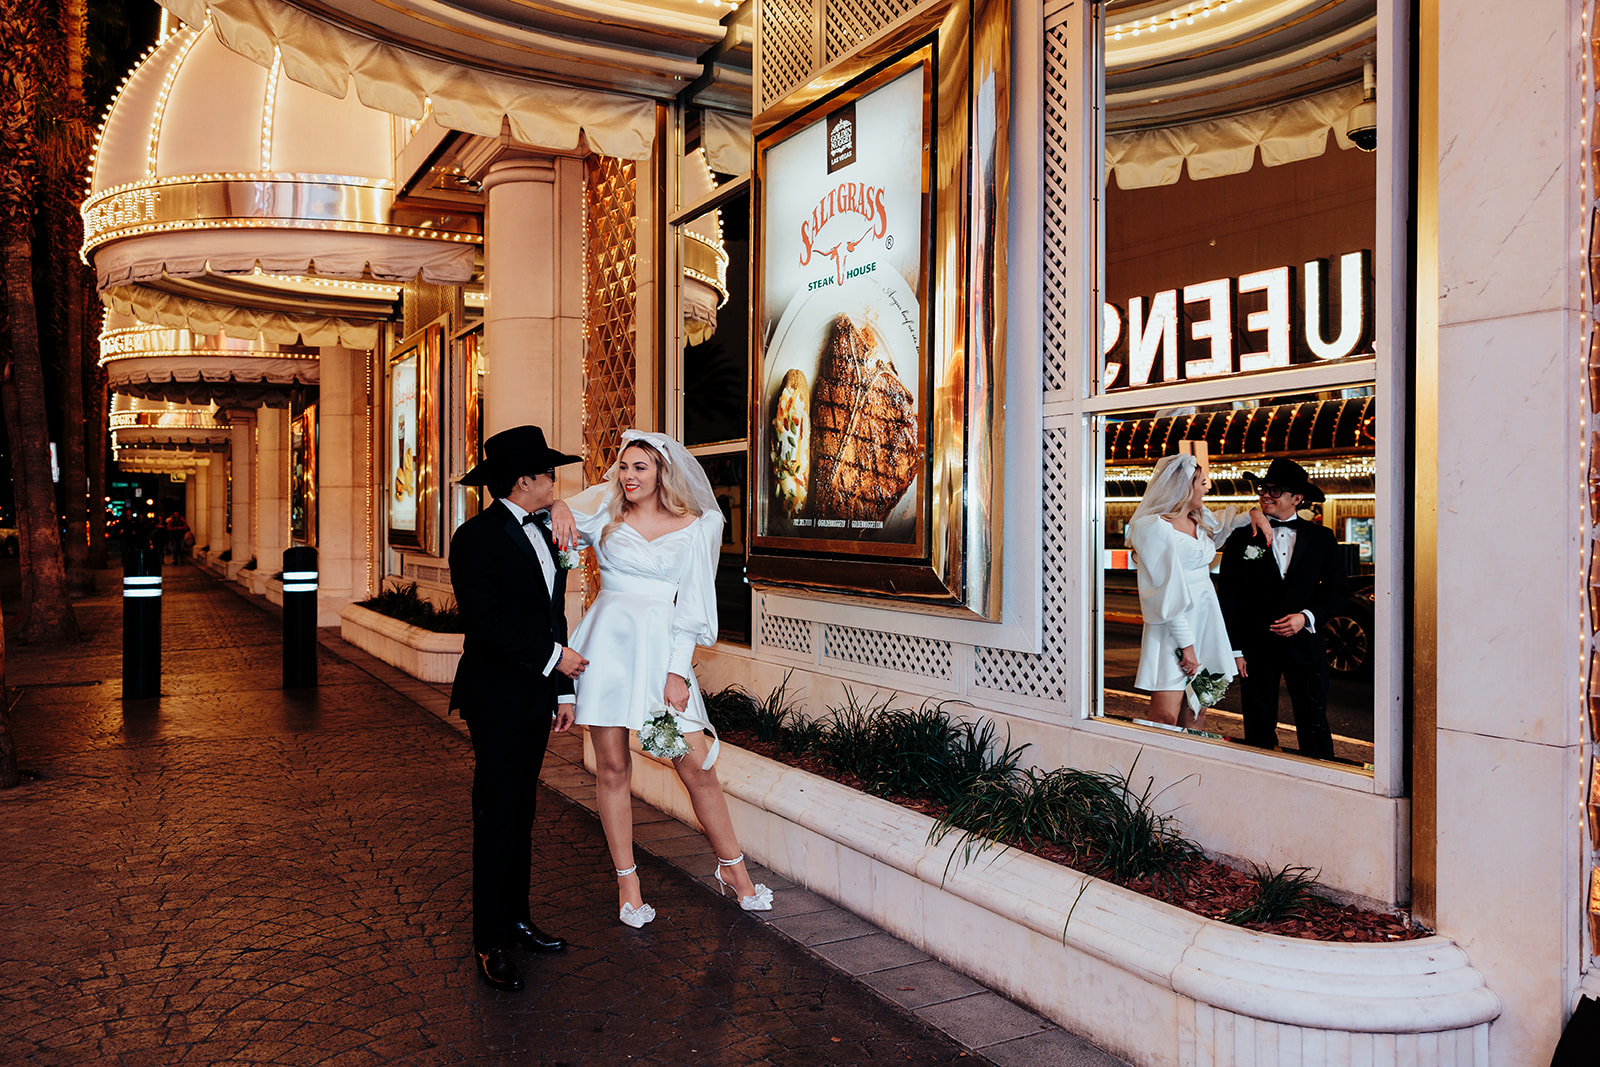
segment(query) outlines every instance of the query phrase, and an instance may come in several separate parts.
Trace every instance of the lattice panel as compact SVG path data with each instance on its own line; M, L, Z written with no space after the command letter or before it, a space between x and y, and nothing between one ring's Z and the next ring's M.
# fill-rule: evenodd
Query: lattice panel
M786 93L805 82L820 65L816 45L814 10L824 0L766 0L760 14L758 47L760 59L758 111L781 99Z
M891 671L947 680L952 678L954 672L951 642L914 636L825 624L823 628L823 660L831 659Z
M586 336L584 394L584 482L591 485L600 480L619 452L622 430L634 425L636 410L636 363L635 324L637 284L636 262L637 198L636 167L632 161L591 155L586 171L585 230ZM584 603L590 603L600 586L593 552L584 552Z
M457 287L442 285L433 285L417 279L405 285L402 294L402 316L403 336L407 336L422 328L453 309Z
M449 569L445 566L439 566L421 562L414 556L403 556L403 576L412 580L447 586L451 584Z
M1073 478L1069 467L1070 429L1046 430L1044 441L1045 462L1044 495L1045 510L1042 533L1043 589L1043 653L1034 654L975 646L974 684L980 687L1047 700L1063 700L1067 694L1068 682L1064 675L1068 639L1075 627L1069 605L1071 553L1066 534L1080 519L1071 505Z
M916 6L920 0L825 0L824 39L824 65L849 53Z
M1080 73L1078 60L1071 52L1066 22L1045 29L1045 250L1043 308L1044 340L1044 387L1047 392L1070 389L1075 369L1066 313L1077 304L1068 290L1071 274L1068 267L1080 244L1079 235L1072 232L1071 220L1079 216L1062 179L1075 168L1079 127L1083 119L1072 105L1071 82Z
M636 353L634 325L636 309L636 168L634 162L592 155L587 171L586 228L586 275L587 309L584 395L584 483L596 483L617 456L622 430L634 425L636 393Z
M760 617L760 646L780 648L806 656L812 655L812 625L809 621L767 614L763 612Z

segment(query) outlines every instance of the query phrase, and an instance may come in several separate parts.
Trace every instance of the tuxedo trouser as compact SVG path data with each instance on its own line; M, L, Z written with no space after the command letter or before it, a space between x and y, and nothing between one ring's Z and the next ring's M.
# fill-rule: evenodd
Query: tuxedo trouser
M1334 750L1326 713L1329 687L1326 661L1307 664L1292 661L1282 662L1276 656L1259 652L1252 656L1248 651L1244 657L1249 674L1241 680L1241 697L1246 743L1257 747L1277 748L1278 700L1280 677L1289 694L1301 754L1312 758L1333 758Z
M467 718L475 759L472 798L473 826L473 936L477 950L512 947L511 925L529 919L531 844L539 774L551 731L549 715L531 714L524 719L507 721Z

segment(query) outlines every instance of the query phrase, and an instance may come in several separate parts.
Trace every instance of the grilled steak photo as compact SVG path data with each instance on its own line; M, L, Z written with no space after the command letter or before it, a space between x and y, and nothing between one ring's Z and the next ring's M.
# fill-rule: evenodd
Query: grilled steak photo
M883 521L893 509L922 467L922 448L914 398L896 374L892 362L881 353L871 327L859 328L843 313L832 320L813 387L811 408L812 474L810 493L812 512L817 518Z

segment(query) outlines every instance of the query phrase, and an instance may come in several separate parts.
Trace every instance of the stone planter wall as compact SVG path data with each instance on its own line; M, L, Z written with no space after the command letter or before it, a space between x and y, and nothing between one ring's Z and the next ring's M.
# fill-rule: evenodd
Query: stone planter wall
M440 683L452 681L462 650L464 638L462 634L438 633L416 627L355 604L348 604L340 612L340 637L372 655L422 681Z
M927 844L932 819L724 743L718 766L745 851L760 862L1141 1067L1217 1067L1288 1063L1311 1067L1351 1064L1487 1065L1490 1025L1501 1005L1459 947L1445 937L1371 946L1322 943L1256 933L1204 918L1021 852L991 850L967 865L956 854L956 834L937 847ZM634 787L641 798L692 824L688 799L670 766L648 757L635 759Z

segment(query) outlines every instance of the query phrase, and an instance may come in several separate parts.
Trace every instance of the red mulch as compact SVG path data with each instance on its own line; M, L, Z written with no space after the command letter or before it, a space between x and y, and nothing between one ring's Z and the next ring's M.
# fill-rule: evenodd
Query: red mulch
M1302 908L1298 916L1269 923L1246 923L1243 928L1280 935L1329 942L1383 942L1409 940L1432 935L1432 931L1414 923L1405 911L1375 912L1313 896ZM1256 884L1253 875L1210 859L1200 859L1185 867L1180 881L1140 879L1118 884L1139 893L1177 906L1207 918L1222 920L1256 900ZM750 751L859 790L863 785L855 776L834 772L815 756L778 752L775 744L757 740L745 730L723 731L722 738ZM1012 841L1014 847L1064 866L1103 877L1093 856L1074 854L1056 845L1033 846ZM942 804L925 798L892 796L881 798L936 819L945 812Z

